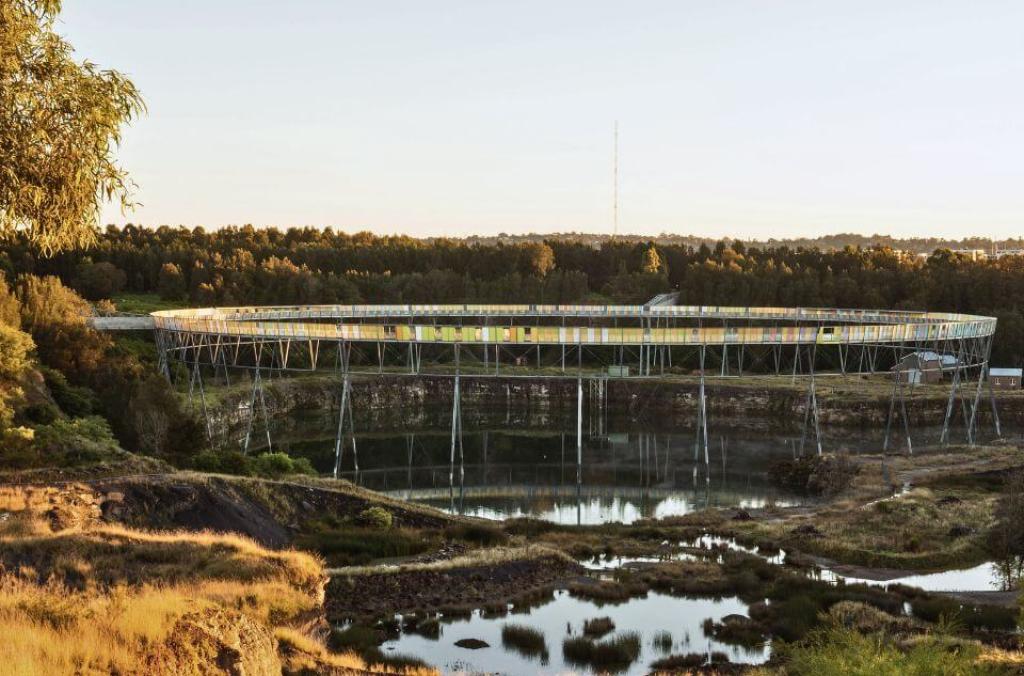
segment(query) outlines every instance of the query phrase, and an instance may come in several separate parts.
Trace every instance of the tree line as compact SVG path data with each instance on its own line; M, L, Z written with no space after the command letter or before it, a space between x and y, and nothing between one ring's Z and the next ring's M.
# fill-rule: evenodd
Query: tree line
M1000 320L993 360L1002 365L1019 365L1024 348L1024 256L979 261L941 248L924 258L885 246L867 248L850 246L837 249L752 246L736 240L721 240L714 245L660 244L652 240L613 240L595 245L582 239L558 238L543 241L485 244L478 241L385 236L311 228L281 229L246 226L213 230L163 227L150 229L130 225L105 229L90 249L63 252L51 257L40 256L28 240L15 238L0 248L0 268L10 280L21 274L54 275L92 301L127 292L157 294L169 300L196 305L252 304L513 302L542 303L641 303L661 292L678 289L683 304L869 307L991 314Z

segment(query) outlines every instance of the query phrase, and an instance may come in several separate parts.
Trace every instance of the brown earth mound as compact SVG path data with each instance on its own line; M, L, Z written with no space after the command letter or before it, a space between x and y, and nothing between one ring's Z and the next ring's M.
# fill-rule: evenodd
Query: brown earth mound
M578 575L581 569L572 559L553 553L547 553L534 556L512 558L475 565L461 565L458 560L410 567L406 569L381 569L377 572L365 570L337 575L328 583L326 607L328 620L335 621L351 618L369 618L394 613L454 606L478 607L486 604L512 599Z

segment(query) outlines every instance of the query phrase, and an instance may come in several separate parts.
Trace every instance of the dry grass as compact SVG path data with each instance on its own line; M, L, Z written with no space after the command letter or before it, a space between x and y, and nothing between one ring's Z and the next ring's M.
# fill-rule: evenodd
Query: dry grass
M294 621L320 609L319 587L312 584L315 559L302 560L291 553L257 552L251 542L225 542L210 534L182 534L187 558L195 557L194 543L207 542L211 549L244 550L251 559L264 554L271 562L259 577L244 580L245 568L232 573L234 579L179 575L177 582L156 582L103 584L96 581L95 562L70 538L57 533L53 538L58 547L73 542L75 551L58 567L67 574L73 566L79 574L74 588L55 577L41 583L36 571L23 568L24 575L7 574L0 577L0 634L6 638L0 645L0 661L6 674L137 673L168 638L176 623L186 615L216 608L231 610L267 627ZM126 552L150 540L166 545L173 543L173 534L146 534L117 529L113 530ZM237 557L229 553L208 561L208 567L227 570ZM44 547L55 545L37 536L28 539ZM279 571L276 577L269 574L270 569Z
M0 661L6 674L42 675L47 674L134 672L143 664L150 649L164 640L177 620L186 613L207 608L210 602L190 587L120 587L107 591L75 591L55 583L40 585L8 575L0 578L0 632L5 638L0 644Z
M395 566L389 565L350 567L327 570L328 574L334 576L355 576L377 574L392 574L422 571L430 571L487 566L494 566L515 561L553 557L575 564L574 559L563 552L543 546L528 545L523 547L480 549L472 551L464 555L445 560L422 563L414 563Z
M291 550L270 551L244 536L206 532L144 532L113 524L96 525L82 529L46 533L37 519L10 519L12 526L0 532L0 562L33 570L40 581L55 577L61 580L77 582L83 578L91 583L110 586L122 583L172 583L182 581L280 582L312 594L322 587L324 580L322 564L314 555Z
M300 640L290 626L300 626L323 611L323 591L327 578L319 558L296 550L271 551L239 535L204 532L145 532L88 518L72 519L73 527L59 529L63 521L52 518L55 505L65 511L92 504L82 489L31 489L4 487L0 489L0 571L0 620L0 672L7 675L143 673L199 670L210 657L209 645L245 646L241 660L252 659L273 671L280 668L274 631L285 632L292 646ZM375 670L354 657L333 655L317 644L307 641L302 652L312 654L323 665L371 673Z
M122 587L107 590L76 591L55 583L40 585L10 575L0 576L0 634L5 638L0 644L0 661L5 675L32 676L63 674L140 673L162 647L182 616L218 607L235 609L265 626L275 624L267 609L287 603L278 596L288 588L270 584L209 583L197 585ZM316 672L328 667L371 673L397 673L395 668L369 665L356 655L331 653L320 644L291 628L279 625L273 632L285 655L285 666L294 671L306 668ZM400 672L418 676L438 673L427 668Z

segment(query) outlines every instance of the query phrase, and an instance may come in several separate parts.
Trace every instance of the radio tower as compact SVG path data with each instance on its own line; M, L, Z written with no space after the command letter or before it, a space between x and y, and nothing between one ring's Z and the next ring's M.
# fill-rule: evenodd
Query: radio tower
M612 237L613 241L617 237L618 225L618 122L617 119L614 123L613 163L613 233Z

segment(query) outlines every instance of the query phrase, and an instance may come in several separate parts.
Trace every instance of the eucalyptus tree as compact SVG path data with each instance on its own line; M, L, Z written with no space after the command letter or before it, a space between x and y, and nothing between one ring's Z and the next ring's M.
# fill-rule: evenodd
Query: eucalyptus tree
M135 85L122 74L75 58L72 46L53 30L61 6L61 0L0 0L0 237L21 231L46 255L94 243L100 207L107 201L118 201L124 209L130 208L133 183L114 157L124 126L144 112L144 103Z

